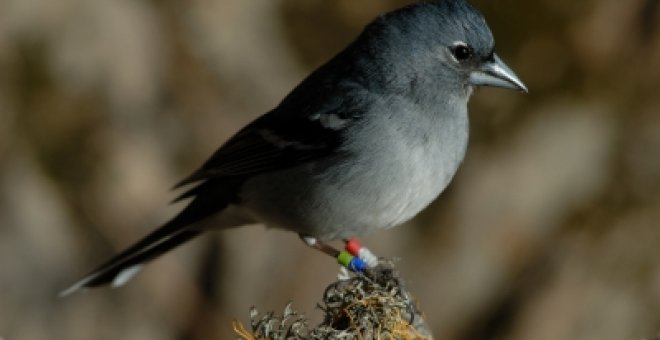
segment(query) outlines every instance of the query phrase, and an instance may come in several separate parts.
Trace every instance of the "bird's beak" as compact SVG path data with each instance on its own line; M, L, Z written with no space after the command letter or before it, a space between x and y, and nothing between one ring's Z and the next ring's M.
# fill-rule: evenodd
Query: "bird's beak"
M494 55L492 61L485 62L476 70L471 73L469 77L469 83L474 86L489 86L498 87L516 90L524 92L529 92L524 84L506 64L496 55Z

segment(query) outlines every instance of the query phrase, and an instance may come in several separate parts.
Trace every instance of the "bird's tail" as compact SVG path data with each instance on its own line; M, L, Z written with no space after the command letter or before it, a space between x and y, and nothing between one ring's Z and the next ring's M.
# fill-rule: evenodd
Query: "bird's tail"
M210 205L206 200L202 201L197 197L189 205L174 218L139 241L101 265L59 294L61 298L77 291L82 288L110 285L114 287L123 285L137 273L143 264L188 241L199 235L201 231L190 226L227 206L214 204Z

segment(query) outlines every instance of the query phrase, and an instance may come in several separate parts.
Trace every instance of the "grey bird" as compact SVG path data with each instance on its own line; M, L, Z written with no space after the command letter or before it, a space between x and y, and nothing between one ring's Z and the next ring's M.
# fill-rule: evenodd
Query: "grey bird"
M448 185L464 157L468 140L468 100L476 86L490 86L526 91L526 87L495 53L493 36L482 15L465 0L439 0L416 3L380 16L370 23L352 43L309 75L282 100L280 104L239 131L223 145L196 171L175 186L192 186L176 200L190 199L188 205L171 220L81 279L61 294L66 295L84 287L123 284L136 273L142 264L211 229L223 229L257 223L298 233L310 245L318 245L325 241L352 237L399 225L409 220L432 202Z

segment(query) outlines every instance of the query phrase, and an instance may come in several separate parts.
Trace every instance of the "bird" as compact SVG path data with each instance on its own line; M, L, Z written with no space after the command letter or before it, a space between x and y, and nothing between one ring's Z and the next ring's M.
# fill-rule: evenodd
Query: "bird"
M124 284L146 263L207 231L233 228L256 223L297 233L308 245L323 250L328 241L346 239L397 226L411 219L438 197L451 181L465 156L468 140L468 101L476 87L489 86L527 92L525 85L496 53L493 35L482 14L466 0L436 0L416 2L377 17L346 47L303 79L278 105L241 129L214 152L203 165L176 185L176 189L188 187L175 201L188 201L187 205L170 220L128 248L90 272L61 293L63 297L83 288Z

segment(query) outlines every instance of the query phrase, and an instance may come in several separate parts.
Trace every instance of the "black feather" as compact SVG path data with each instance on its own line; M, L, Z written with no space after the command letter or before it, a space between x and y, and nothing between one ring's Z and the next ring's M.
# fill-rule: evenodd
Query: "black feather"
M195 197L178 215L131 246L96 268L61 294L66 295L84 287L95 287L112 283L120 272L135 265L147 262L188 241L200 234L201 230L192 228L195 223L208 217L223 209L235 199L234 194L238 182L213 180L206 182L196 190Z

